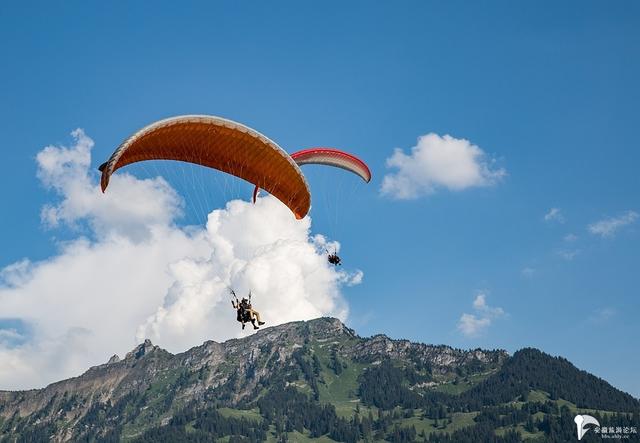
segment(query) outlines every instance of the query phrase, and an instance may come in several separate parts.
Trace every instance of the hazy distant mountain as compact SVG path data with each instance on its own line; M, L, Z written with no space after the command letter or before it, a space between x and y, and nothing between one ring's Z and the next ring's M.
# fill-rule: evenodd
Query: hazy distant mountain
M577 411L586 411L600 420L601 425L640 428L640 401L574 366L565 359L552 357L534 349L523 349L510 356L503 350L463 350L390 339L382 335L362 339L337 319L323 318L305 322L294 322L264 329L249 337L220 343L210 341L175 356L146 341L121 359L116 356L80 376L52 384L44 389L18 392L0 392L0 441L149 441L238 442L261 441L375 441L406 442L415 441L454 442L577 441L573 419ZM581 441L601 441L601 436L591 432ZM629 433L630 441L638 436Z

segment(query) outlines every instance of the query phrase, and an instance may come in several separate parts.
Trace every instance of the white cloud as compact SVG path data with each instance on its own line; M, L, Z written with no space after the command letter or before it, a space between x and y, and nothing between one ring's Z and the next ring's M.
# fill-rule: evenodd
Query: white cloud
M353 272L341 271L339 273L339 277L340 275L339 281L347 286L354 286L362 283L364 275L363 271L357 270Z
M479 292L474 300L473 305L474 309L481 313L485 314L493 318L498 317L504 315L503 309L499 307L494 308L487 305L486 302L486 294L482 292Z
M458 328L460 332L464 335L468 337L474 337L479 335L483 332L489 327L491 323L491 319L487 317L478 317L472 314L463 313L458 323Z
M464 336L471 337L476 337L481 335L485 332L495 319L499 318L505 315L505 313L503 309L499 307L491 307L486 302L486 293L482 292L478 292L473 302L474 314L464 313L462 315L458 322L457 328Z
M148 337L173 349L182 349L209 338L223 337L238 328L230 302L228 287L232 286L239 295L252 291L254 304L269 325L327 315L346 318L347 308L339 293L339 283L351 284L354 278L338 272L327 264L326 256L309 235L310 219L296 220L285 206L273 197L259 198L256 205L236 200L229 203L226 208L213 211L208 218L206 237L213 253L206 259L188 257L171 264L169 270L173 282L162 304L137 330L138 342Z
M564 241L569 243L574 242L578 240L578 236L572 233L568 233L570 234L565 235L563 239Z
M345 320L349 309L340 292L341 285L356 284L363 279L361 272L339 271L327 263L324 244L339 250L339 243L310 235L311 219L296 220L285 206L271 196L259 199L256 205L241 201L230 201L225 208L211 212L206 227L181 229L173 222L180 213L181 199L163 179L139 180L125 173L114 174L107 194L100 193L97 174L90 169L92 141L81 130L73 132L74 144L69 147L47 147L38 156L38 176L46 187L55 191L60 198L44 210L43 222L52 228L63 224L79 230L75 239L63 243L58 254L44 261L34 262L26 260L7 266L0 273L0 319L16 319L29 330L26 336L14 328L0 329L0 389L25 389L43 386L50 382L79 374L92 365L103 363L114 353L124 354L143 338L149 338L171 351L182 351L207 339L222 340L243 334L235 319L227 289L231 284L239 294L253 290L255 307L260 310L268 325L332 314Z
M64 224L74 228L80 228L87 223L92 231L101 236L113 234L121 235L137 241L149 237L156 226L169 226L176 217L181 214L182 200L163 178L139 180L123 171L114 175L107 192L102 194L96 183L96 174L91 169L91 149L95 143L80 129L73 131L74 145L70 147L58 146L47 146L36 157L38 169L37 175L47 189L52 190L62 198L58 203L45 205L41 212L42 221L48 228L54 228Z
M398 199L413 199L436 192L437 188L445 188L454 191L459 191L473 187L491 186L501 181L506 175L506 170L502 168L496 168L493 160L488 157L483 150L464 139L457 139L448 135L441 136L432 133L419 137L417 146L413 147L409 156L401 149L396 149L391 157L386 160L387 167L398 171L387 174L383 180L381 193Z
M617 217L608 217L589 225L588 229L590 233L604 237L613 237L618 230L628 225L635 223L639 216L637 212L629 210Z
M560 208L556 208L554 207L549 210L544 216L544 221L547 222L554 222L563 223L565 222L565 218Z
M31 277L31 272L32 268L31 263L27 258L11 264L0 270L0 288L3 286L19 286L27 282Z

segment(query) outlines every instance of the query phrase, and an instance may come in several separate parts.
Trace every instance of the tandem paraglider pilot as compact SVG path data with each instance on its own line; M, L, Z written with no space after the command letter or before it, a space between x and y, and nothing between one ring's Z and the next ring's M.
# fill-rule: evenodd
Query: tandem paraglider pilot
M252 307L251 300L251 290L249 293L247 298L238 299L233 289L229 289L234 298L231 301L233 307L237 312L237 321L242 324L242 329L244 329L247 322L251 322L254 328L255 329L259 329L259 325L265 324L265 322L261 321L260 313Z

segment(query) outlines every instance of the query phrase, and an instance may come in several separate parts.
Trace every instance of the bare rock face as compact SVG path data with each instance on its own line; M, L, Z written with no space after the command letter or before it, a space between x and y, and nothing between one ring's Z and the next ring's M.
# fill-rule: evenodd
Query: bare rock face
M394 340L382 335L377 335L369 339L362 340L353 346L351 350L353 356L363 361L370 362L389 358L399 360L405 360L418 361L431 367L433 371L442 374L455 371L456 368L470 364L491 365L498 368L509 355L504 351L484 351L480 350L466 351L443 345L429 345L402 340Z
M4 422L5 432L19 432L19 427L47 424L56 424L54 440L59 441L75 440L91 431L94 437L104 436L112 426L122 426L127 414L144 414L151 404L159 410L155 412L158 423L170 419L174 405L184 405L190 402L215 402L233 407L253 397L275 379L296 368L296 352L316 346L318 350L326 349L345 360L370 363L386 359L412 362L429 368L435 374L448 374L465 367L478 371L499 368L508 356L505 351L464 351L445 346L436 346L391 339L383 335L363 339L336 318L321 318L305 322L294 322L262 329L247 338L229 340L223 343L208 341L183 353L173 355L146 340L121 359L116 354L105 364L93 367L80 376L52 384L43 389L17 392L0 391L0 423ZM102 417L98 427L95 417Z
M152 343L148 338L143 343L139 345L126 355L125 360L135 360L139 359L148 354L159 349L159 347L152 344Z

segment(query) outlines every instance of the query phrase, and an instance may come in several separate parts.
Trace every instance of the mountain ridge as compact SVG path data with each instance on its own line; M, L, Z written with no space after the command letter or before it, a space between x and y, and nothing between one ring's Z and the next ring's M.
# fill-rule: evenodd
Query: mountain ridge
M383 413L401 408L426 422L447 419L453 427L426 433L434 438L446 431L455 431L457 417L477 415L488 407L503 407L517 401L528 404L530 395L536 404L556 404L558 398L580 407L632 413L640 409L637 399L615 388L605 381L578 369L565 359L527 347L511 356L504 350L463 350L444 345L432 345L390 338L382 334L362 338L337 319L325 317L308 321L292 322L263 329L247 337L231 339L221 343L210 340L183 352L174 355L146 340L123 357L113 356L107 362L90 368L79 376L53 383L41 389L22 391L0 391L0 440L24 436L37 431L43 440L122 441L150 433L157 436L165 432L186 432L185 424L173 426L182 419L206 429L214 425L202 423L202 413L219 426L242 427L245 437L259 439L271 435L281 437L287 433L270 421L275 428L259 429L220 415L219 410L231 410L243 417L257 408L262 423L272 420L294 420L292 411L282 416L278 405L290 402L299 409L330 417L322 430L303 426L304 420L290 424L290 428L320 436L324 435L350 439L353 433L341 416L353 416L356 406ZM560 413L560 409L547 405L547 409ZM203 430L202 438L214 438ZM575 382L575 390L567 380Z

